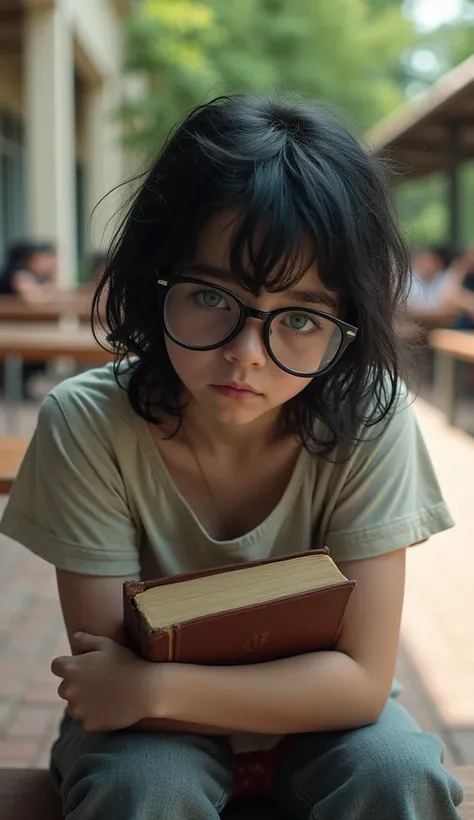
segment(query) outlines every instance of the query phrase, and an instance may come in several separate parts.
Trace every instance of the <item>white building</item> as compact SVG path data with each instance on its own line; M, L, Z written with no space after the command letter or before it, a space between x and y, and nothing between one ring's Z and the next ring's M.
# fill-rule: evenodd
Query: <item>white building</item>
M107 219L113 216L114 205L100 208L92 223L92 237L88 222L93 208L103 196L127 176L129 161L120 141L120 125L116 115L123 88L123 18L131 12L133 0L0 0L0 262L9 243L23 237L57 241L61 281L65 285L75 282L78 257L92 247L100 247Z

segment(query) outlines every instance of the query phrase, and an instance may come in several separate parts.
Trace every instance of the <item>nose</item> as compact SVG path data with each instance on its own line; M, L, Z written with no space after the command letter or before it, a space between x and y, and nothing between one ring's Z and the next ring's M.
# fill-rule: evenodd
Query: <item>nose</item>
M252 367L261 367L267 362L267 352L263 340L263 322L257 319L248 319L238 335L225 346L224 351L225 358L230 362L237 363L243 366Z

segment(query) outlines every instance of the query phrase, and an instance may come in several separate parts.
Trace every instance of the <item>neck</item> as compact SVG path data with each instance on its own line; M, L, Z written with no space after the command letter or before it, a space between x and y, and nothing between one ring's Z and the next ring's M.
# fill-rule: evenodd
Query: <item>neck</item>
M223 451L234 452L237 456L239 452L254 453L276 439L277 433L277 426L280 410L276 409L245 425L226 425L207 418L195 401L191 400L183 414L183 426L186 436L197 446L215 455Z

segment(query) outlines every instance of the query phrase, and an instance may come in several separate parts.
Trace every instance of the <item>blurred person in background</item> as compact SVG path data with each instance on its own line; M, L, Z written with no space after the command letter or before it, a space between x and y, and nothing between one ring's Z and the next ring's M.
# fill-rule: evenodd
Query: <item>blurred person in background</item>
M57 276L57 253L55 245L51 242L45 242L23 241L10 247L5 264L0 274L0 295L17 295L27 302L34 303L54 296L58 293Z
M453 255L445 248L440 246L415 249L411 256L411 262L413 277L407 301L407 311L409 318L426 326L437 326L448 321L451 315L451 306L447 304L446 299L450 277L450 267L453 261Z
M469 247L462 256L457 259L453 265L453 270L454 276L462 293L462 311L457 320L455 327L460 330L474 330L474 247Z
M398 331L401 336L411 339L422 338L427 331L436 328L459 328L463 323L474 324L474 292L466 285L466 264L465 257L461 255L457 256L442 246L415 249L411 255L411 265L413 276L403 313L399 318ZM474 269L474 253L470 265Z
M57 255L55 245L50 242L43 242L23 241L15 244L10 247L5 264L0 273L0 295L16 295L26 302L33 304L52 298L58 294L57 281ZM45 365L37 362L23 362L22 371L23 394L25 398L35 398L35 393L32 389L32 378L45 372ZM3 367L1 373L3 382Z

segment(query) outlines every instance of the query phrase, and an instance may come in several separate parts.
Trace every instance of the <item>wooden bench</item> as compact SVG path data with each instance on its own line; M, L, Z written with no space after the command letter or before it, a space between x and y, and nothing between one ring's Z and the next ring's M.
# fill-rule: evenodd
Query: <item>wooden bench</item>
M14 295L0 295L0 322L20 322L24 323L39 322L56 322L64 316L74 316L80 321L86 322L90 320L91 306L91 295L78 291L62 291L55 296L47 300L34 303L25 302L21 297Z
M8 494L15 478L29 442L28 437L4 436L0 436L0 494Z
M45 364L61 357L69 357L78 363L89 366L100 366L113 360L114 352L106 343L104 330L97 327L97 334L104 346L99 345L93 335L90 327L67 328L49 324L22 324L13 323L0 325L0 361L4 363L4 389L5 423L6 431L13 436L17 431L18 405L23 398L22 375L22 362L37 362Z
M11 769L0 769L0 820L63 820L59 799L53 790L46 770ZM268 803L261 801L254 801L241 804L231 804L221 816L226 820L284 820L284 816ZM464 787L466 795L463 804L460 808L462 820L474 820L474 766L461 766L452 770Z
M455 417L456 365L458 361L474 365L474 332L468 331L458 331L445 329L431 331L428 336L428 343L435 353L434 385L435 389L435 403L446 415L449 424L454 424Z

